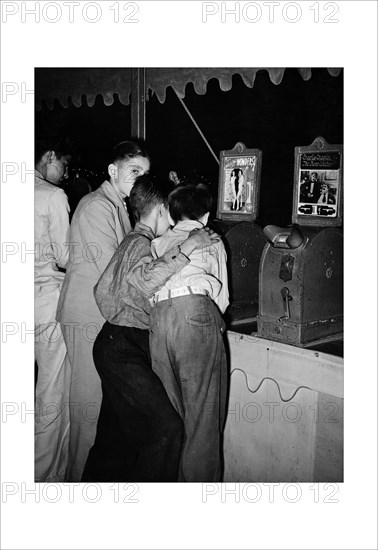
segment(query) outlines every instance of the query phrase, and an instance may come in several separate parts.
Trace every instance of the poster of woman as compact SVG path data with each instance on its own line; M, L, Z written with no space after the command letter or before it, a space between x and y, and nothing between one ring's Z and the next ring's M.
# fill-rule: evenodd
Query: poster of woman
M232 151L221 151L220 176L219 178L220 182L217 216L222 219L234 219L238 218L243 219L254 220L257 216L261 166L261 151L256 149L246 149L243 144L238 143Z

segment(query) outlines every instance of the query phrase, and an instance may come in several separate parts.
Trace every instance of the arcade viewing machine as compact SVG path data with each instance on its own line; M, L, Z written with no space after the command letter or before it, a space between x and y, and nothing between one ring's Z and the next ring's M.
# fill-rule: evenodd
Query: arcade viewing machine
M295 157L292 226L286 228L270 225L263 230L254 223L258 213L261 173L262 151L258 149L248 149L239 141L232 150L221 151L217 219L213 223L216 230L223 236L228 256L230 303L226 316L228 329L256 335L260 337L300 347L326 346L332 343L342 345L343 327L343 238L341 228L342 223L343 177L342 167L343 151L342 145L330 145L321 137L317 137L310 146L295 147Z
M224 433L224 482L339 482L343 480L343 367L342 350L343 318L343 241L341 233L343 189L343 150L341 145L331 145L319 136L311 145L295 148L295 159L292 226L285 228L269 225L262 231L253 222L257 213L262 151L237 144L233 150L221 152L221 170L218 205L218 216L223 224L230 223L224 235L228 252L230 300L227 338L230 361L230 386L227 418ZM314 409L320 414L314 422ZM274 404L274 411L266 409Z
M270 225L264 229L264 235L268 241L261 256L259 279L259 297L258 336L272 340L303 347L312 347L316 344L341 341L343 332L343 237L340 227L342 223L343 176L342 172L343 160L343 149L341 145L329 145L322 137L317 137L310 146L299 147L295 148L295 173L292 221L294 225L288 228L282 228Z
M258 310L259 276L259 270L260 260L266 241L261 228L254 223L258 215L261 174L262 151L258 149L247 149L243 143L238 142L232 150L225 150L220 152L220 165L218 197L217 220L213 220L213 225L217 232L222 235L227 253L228 278L230 297L230 305L226 312L225 319L229 329L237 331L256 323Z

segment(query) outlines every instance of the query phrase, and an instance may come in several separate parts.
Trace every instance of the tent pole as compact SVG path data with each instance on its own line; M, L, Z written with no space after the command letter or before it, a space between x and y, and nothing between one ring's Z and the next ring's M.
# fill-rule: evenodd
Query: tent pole
M176 95L187 113L189 117L192 121L197 130L211 153L218 165L220 164L219 160L215 154L209 143L201 130L199 126L190 112L188 108L182 99L181 99L176 90L175 91Z
M132 138L144 140L146 139L146 87L145 68L132 68L131 71L131 134Z

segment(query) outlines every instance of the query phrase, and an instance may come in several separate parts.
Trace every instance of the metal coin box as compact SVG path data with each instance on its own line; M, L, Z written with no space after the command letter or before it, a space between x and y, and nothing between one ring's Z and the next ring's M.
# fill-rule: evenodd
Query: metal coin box
M250 322L256 322L258 310L258 288L260 258L266 242L261 228L252 222L229 223L215 219L212 224L215 230L222 235L227 254L228 282L230 297L230 305L227 310L225 317L227 325L235 330L238 325Z
M333 227L324 228L296 227L284 229L268 225L264 230L264 234L270 242L266 244L261 257L259 280L259 296L258 335L265 338L300 346L338 334L343 332L343 239L341 230Z

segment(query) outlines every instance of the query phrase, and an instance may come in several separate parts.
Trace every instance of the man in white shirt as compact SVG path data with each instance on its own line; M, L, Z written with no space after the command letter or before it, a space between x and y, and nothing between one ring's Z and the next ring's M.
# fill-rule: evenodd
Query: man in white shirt
M229 304L228 296L226 254L223 243L219 241L204 249L194 251L190 256L190 263L168 280L164 286L152 299L154 305L150 317L150 340L152 367L160 378L172 403L183 419L185 432L185 437L180 466L179 481L196 482L221 481L221 437L225 416L227 389L227 365L223 339L225 325L221 316ZM206 225L211 207L211 194L204 184L178 186L169 196L169 209L173 228L152 242L152 255L158 258L171 248L184 242L192 230Z
M69 426L68 393L69 385L69 364L66 360L66 348L59 324L55 320L57 304L65 273L58 268L65 268L68 260L69 207L67 197L62 189L57 186L66 173L70 159L66 144L51 140L37 140L36 147L34 214L35 252L34 288L35 292L35 357L38 367L35 410L35 481L54 482L64 481L67 461Z

